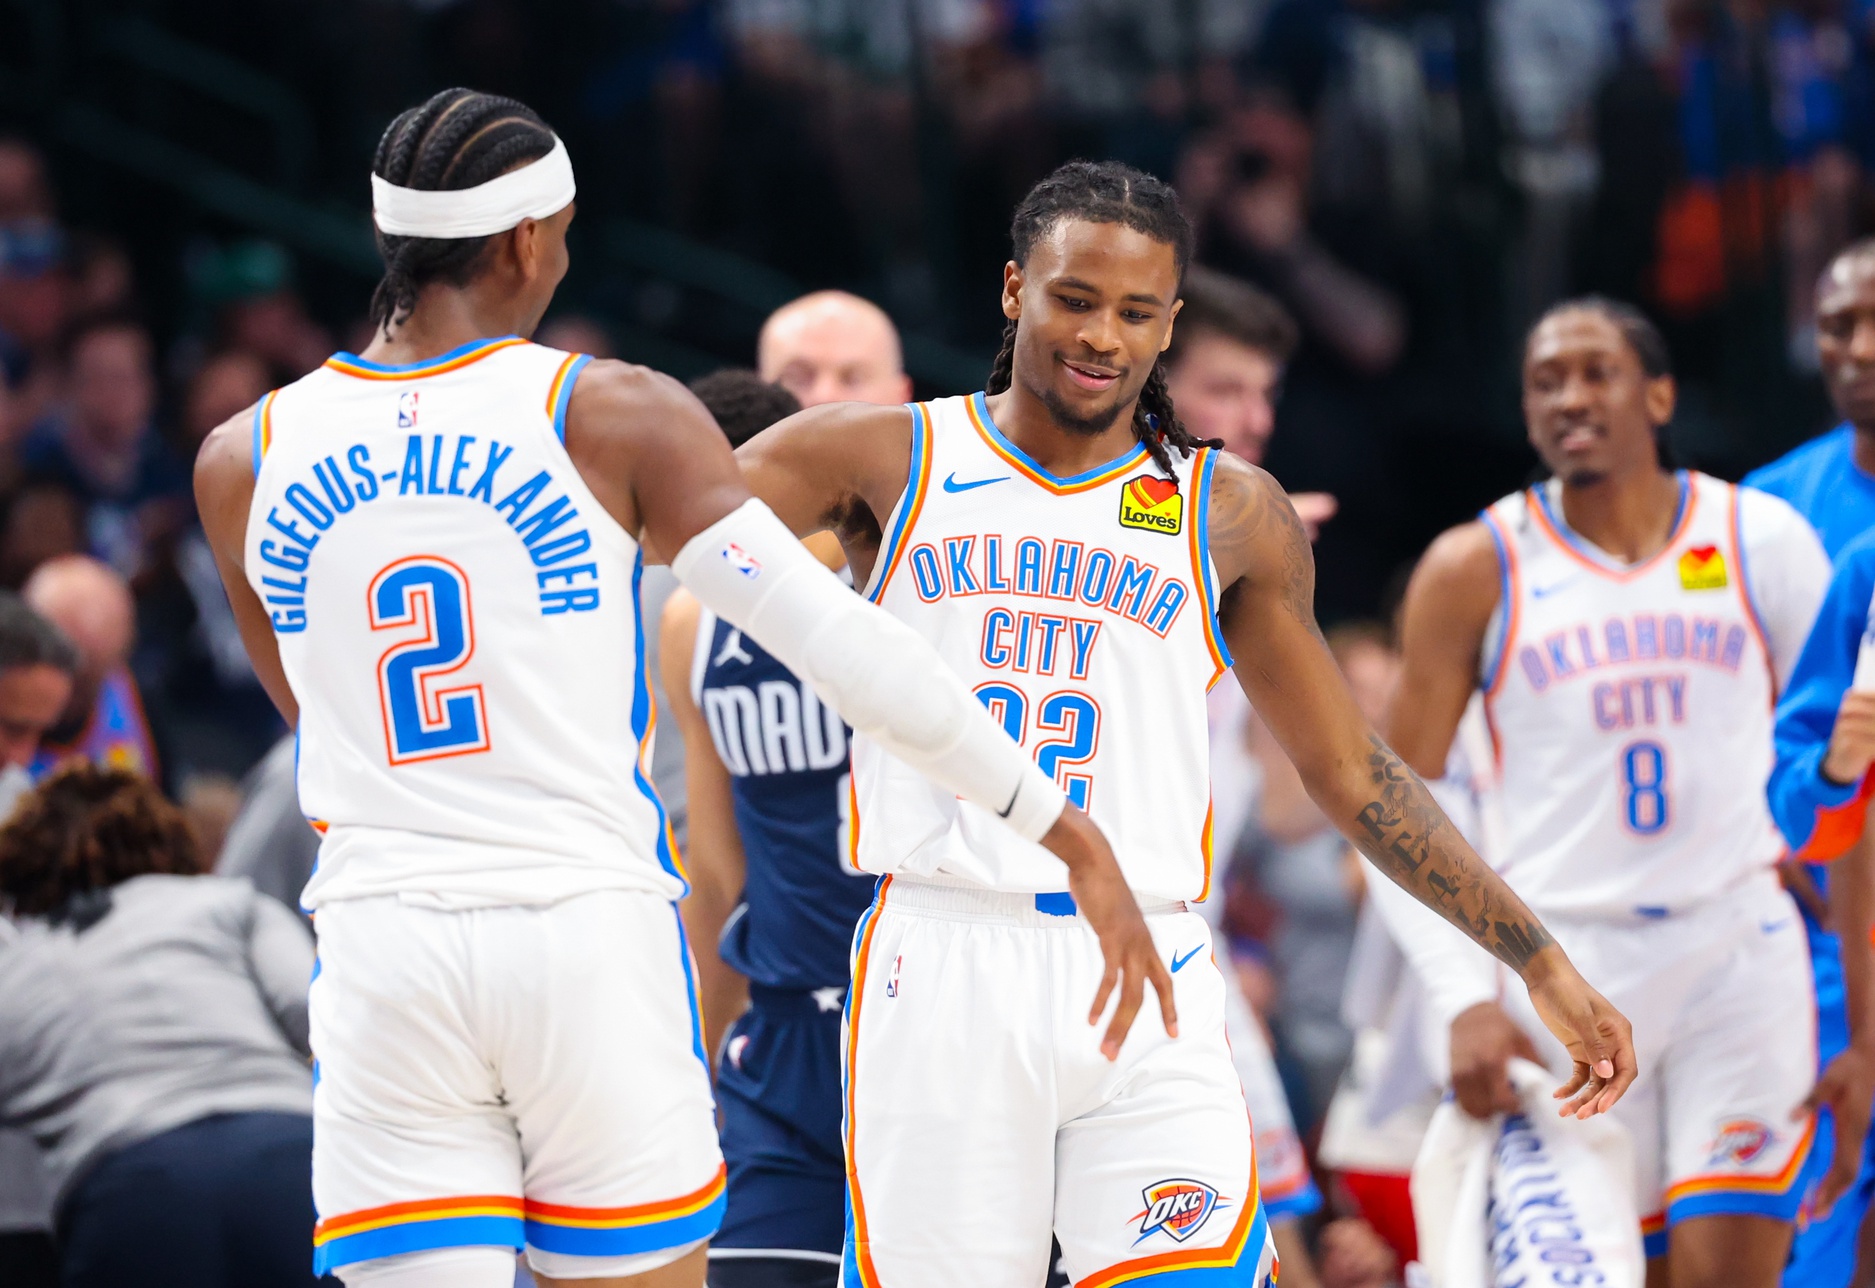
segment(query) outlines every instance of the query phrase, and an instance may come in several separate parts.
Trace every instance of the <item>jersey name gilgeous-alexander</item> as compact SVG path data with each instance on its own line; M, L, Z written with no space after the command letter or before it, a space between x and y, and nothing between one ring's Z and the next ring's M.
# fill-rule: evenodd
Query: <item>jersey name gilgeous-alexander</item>
M1167 899L1201 899L1210 880L1209 787L1205 692L1229 663L1213 615L1215 585L1206 532L1213 451L1173 457L1177 478L1165 479L1142 446L1105 466L1065 480L1051 475L1000 433L981 394L915 406L911 479L890 520L867 595L929 639L1015 738L1105 830L1135 891ZM939 876L1018 893L1066 890L1065 868L1041 847L1015 838L984 812L933 787L861 735L854 738L855 862L862 870Z
M1483 675L1487 714L1500 759L1507 877L1538 912L1645 917L1682 909L1718 895L1774 862L1780 852L1762 790L1771 760L1775 673L1750 591L1737 488L1707 476L1685 473L1675 528L1664 550L1636 565L1622 567L1567 528L1553 483L1499 500L1482 517L1498 548L1503 583Z
M510 338L475 343L431 361L393 369L344 355L262 401L254 418L255 489L245 540L247 578L269 611L285 672L300 707L298 780L302 809L328 832L305 903L393 892L468 901L539 903L597 888L637 888L675 896L685 889L660 806L643 770L654 723L637 602L640 550L587 489L561 441L573 385L586 359Z

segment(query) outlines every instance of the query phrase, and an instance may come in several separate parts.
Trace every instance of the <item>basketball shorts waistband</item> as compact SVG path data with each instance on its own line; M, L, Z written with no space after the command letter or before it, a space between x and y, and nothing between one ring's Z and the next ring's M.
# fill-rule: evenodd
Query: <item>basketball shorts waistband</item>
M970 921L987 921L1047 928L1083 924L1071 895L1065 892L1021 893L990 890L979 887L898 876L881 885L879 903L887 909ZM1147 916L1186 912L1186 901L1139 899L1141 910Z

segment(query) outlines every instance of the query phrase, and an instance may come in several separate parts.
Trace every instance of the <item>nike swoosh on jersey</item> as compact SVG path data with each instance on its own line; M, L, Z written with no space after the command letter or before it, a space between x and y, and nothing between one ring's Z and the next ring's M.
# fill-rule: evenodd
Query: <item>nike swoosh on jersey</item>
M1544 587L1532 587L1531 594L1533 599L1541 599L1565 590L1576 584L1578 578L1572 577Z
M1189 963L1204 947L1200 945L1181 956L1175 954L1172 959L1170 969L1172 973L1178 972L1184 965Z
M942 488L948 493L960 493L996 483L1007 481L1009 476L1002 476L958 483L953 472L942 481Z

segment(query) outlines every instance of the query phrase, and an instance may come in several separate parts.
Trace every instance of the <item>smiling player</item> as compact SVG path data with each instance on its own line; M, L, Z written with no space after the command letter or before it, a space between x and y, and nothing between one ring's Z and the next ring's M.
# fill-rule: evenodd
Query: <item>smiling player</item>
M1541 913L1562 944L1633 1018L1646 1076L1613 1112L1632 1131L1646 1247L1677 1288L1772 1288L1786 1259L1813 1123L1797 1111L1815 1079L1815 1012L1801 923L1772 870L1781 850L1763 794L1772 759L1772 705L1798 657L1828 578L1828 563L1810 527L1784 501L1662 464L1659 438L1673 414L1675 390L1664 342L1643 315L1626 305L1594 298L1557 305L1531 331L1524 354L1523 399L1530 442L1553 476L1436 540L1413 577L1404 609L1404 668L1389 727L1404 757L1422 772L1440 773L1472 692L1481 688L1499 762L1507 881ZM1454 1088L1474 1117L1516 1107L1505 1064L1543 1038L1534 1016L1454 942L1448 969L1422 970L1450 1027ZM1404 944L1409 954L1435 952L1446 934Z
M1041 182L1017 209L1001 304L1009 326L986 393L893 410L843 405L808 410L759 435L739 452L749 484L800 534L833 527L866 594L932 643L1039 765L1106 827L1173 979L1181 1038L1142 1024L1120 1045L1089 1029L1088 996L1101 972L1093 938L1058 863L1032 845L1005 842L979 808L921 784L870 736L855 735L852 828L857 866L885 876L856 938L847 1040L848 1288L1031 1288L1043 1280L1052 1229L1071 1279L1087 1288L1193 1272L1259 1285L1272 1268L1242 1092L1224 1037L1224 988L1203 918L1185 908L1211 881L1205 690L1231 666L1327 814L1387 872L1520 972L1578 1061L1567 1108L1594 1113L1615 1103L1635 1074L1626 1022L1582 980L1543 928L1463 843L1422 785L1365 724L1314 625L1312 556L1296 516L1269 475L1190 437L1178 423L1158 360L1170 337L1193 234L1168 186L1128 167L1075 162Z

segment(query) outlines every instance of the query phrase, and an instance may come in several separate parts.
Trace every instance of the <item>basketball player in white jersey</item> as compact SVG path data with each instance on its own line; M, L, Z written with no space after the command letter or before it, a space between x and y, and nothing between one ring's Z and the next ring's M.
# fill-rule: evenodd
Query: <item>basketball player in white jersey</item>
M1814 1118L1801 1108L1815 1077L1813 989L1801 921L1772 869L1782 850L1765 805L1775 699L1804 642L1828 578L1828 564L1813 530L1782 500L1661 464L1657 440L1673 413L1675 391L1660 335L1634 308L1594 298L1557 306L1531 331L1523 361L1524 410L1531 442L1552 476L1442 536L1426 554L1409 588L1404 615L1405 670L1389 725L1402 755L1422 773L1440 773L1471 693L1481 690L1499 764L1506 879L1633 1021L1644 1075L1614 1112L1632 1131L1650 1282L1681 1288L1772 1288L1789 1249ZM1453 1080L1462 1105L1477 1117L1515 1104L1504 1073L1510 1054L1557 1057L1519 995L1437 926L1403 946L1431 960L1435 1008L1451 1022Z
M1062 867L1034 846L1001 838L977 806L921 785L875 737L855 735L852 826L857 865L884 877L856 936L847 1039L848 1288L1031 1288L1042 1281L1053 1229L1071 1280L1088 1288L1160 1277L1262 1285L1273 1271L1242 1091L1224 1040L1224 988L1203 918L1185 909L1209 882L1205 689L1231 665L1324 809L1375 861L1520 971L1578 1061L1563 1109L1588 1114L1611 1107L1634 1075L1625 1021L1581 978L1538 923L1454 833L1422 785L1365 725L1313 624L1311 550L1280 488L1263 472L1193 441L1178 424L1156 363L1170 336L1192 235L1169 186L1122 165L1075 162L1042 181L1017 210L1002 302L1010 326L987 393L897 409L841 405L807 410L756 437L739 452L749 482L798 533L833 527L866 594L932 643L1046 773L1104 823L1174 981L1182 1037L1143 1024L1122 1044L1090 1032L1084 996L1102 967Z
M852 723L1064 859L1104 938L1109 979L1122 981L1112 1041L1128 1028L1147 979L1171 983L1112 853L1089 822L1009 741L917 635L854 596L748 494L722 435L693 397L663 376L528 344L565 268L575 182L564 147L531 111L514 101L453 89L398 117L374 159L374 214L388 271L372 304L379 332L361 356L342 354L211 435L196 466L202 516L257 672L298 734L300 802L327 835L303 901L315 914L321 957L310 999L315 1057L315 1265L350 1283L422 1288L508 1288L520 1246L543 1281L699 1288L725 1186L689 956L674 904L686 883L646 769L654 730L636 588L648 545L674 555L673 569L704 605L764 642Z

